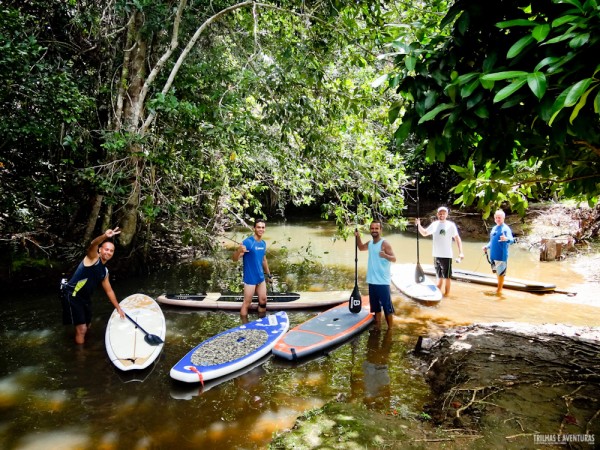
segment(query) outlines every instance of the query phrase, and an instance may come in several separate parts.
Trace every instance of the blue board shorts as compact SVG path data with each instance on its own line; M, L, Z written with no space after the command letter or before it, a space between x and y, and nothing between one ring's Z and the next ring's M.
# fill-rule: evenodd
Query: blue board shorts
M379 313L383 310L386 316L395 312L391 300L390 285L381 285L369 284L369 294L370 308L371 312L375 313Z

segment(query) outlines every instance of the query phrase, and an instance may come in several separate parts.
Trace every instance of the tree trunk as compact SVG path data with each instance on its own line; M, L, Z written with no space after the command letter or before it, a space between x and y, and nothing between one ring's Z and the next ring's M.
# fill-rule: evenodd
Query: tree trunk
M93 239L92 235L93 235L96 225L103 199L103 195L96 194L94 200L91 211L89 216L88 221L84 234L83 238L83 242L87 244Z
M146 38L139 33L144 19L142 14L136 12L136 17L130 21L129 38L134 37L134 44L132 50L124 55L124 64L128 63L130 68L122 73L128 78L121 83L128 86L124 101L122 127L133 135L143 135L142 125L144 118L144 97L140 95L145 82L145 62L147 54L147 45ZM141 161L136 155L144 149L137 141L129 145L131 174L130 179L130 194L121 211L118 225L121 230L119 241L122 246L126 247L130 245L137 230L138 212L142 179Z

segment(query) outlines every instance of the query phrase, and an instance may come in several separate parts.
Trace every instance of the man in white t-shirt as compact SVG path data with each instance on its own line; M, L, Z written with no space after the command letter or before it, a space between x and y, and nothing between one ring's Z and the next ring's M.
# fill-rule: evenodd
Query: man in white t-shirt
M452 269L452 261L453 257L452 244L453 239L457 245L460 259L464 258L462 247L462 243L456 226L454 222L447 220L448 210L446 207L442 206L437 209L437 216L439 220L432 222L427 228L423 228L420 223L420 219L416 218L415 222L421 235L426 236L432 235L433 239L433 248L434 266L436 271L437 281L437 286L441 291L445 280L445 286L442 292L444 296L448 296L450 292Z

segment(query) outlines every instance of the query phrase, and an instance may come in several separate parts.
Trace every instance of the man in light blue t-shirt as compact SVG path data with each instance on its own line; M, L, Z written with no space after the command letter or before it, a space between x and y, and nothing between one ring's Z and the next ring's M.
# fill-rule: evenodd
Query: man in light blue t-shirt
M256 294L258 298L258 310L261 317L266 314L267 300L267 292L265 276L271 281L271 276L266 257L266 243L262 238L266 228L266 221L258 219L254 225L254 234L244 240L234 252L233 256L233 260L238 261L243 254L243 279L244 287L243 289L244 297L242 306L240 310L240 315L244 323L247 321L248 311L252 302L252 298Z
M390 264L397 261L392 248L388 241L384 240L381 235L382 229L382 223L378 221L373 221L370 225L370 232L372 240L363 244L358 231L355 232L358 249L362 251L368 250L367 281L369 289L370 309L375 318L375 328L380 329L382 320L382 309L385 314L388 330L392 327L394 309L391 301L390 284L391 279L390 270Z

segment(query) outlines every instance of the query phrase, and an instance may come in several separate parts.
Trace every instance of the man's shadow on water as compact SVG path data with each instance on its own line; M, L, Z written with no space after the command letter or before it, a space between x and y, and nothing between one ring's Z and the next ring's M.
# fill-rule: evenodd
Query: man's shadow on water
M389 371L389 359L392 343L392 332L389 328L385 331L381 330L371 329L368 336L366 358L363 363L364 395L363 403L370 409L383 410L387 411L390 407L391 387Z

